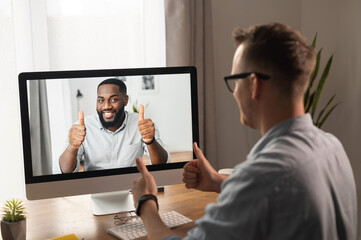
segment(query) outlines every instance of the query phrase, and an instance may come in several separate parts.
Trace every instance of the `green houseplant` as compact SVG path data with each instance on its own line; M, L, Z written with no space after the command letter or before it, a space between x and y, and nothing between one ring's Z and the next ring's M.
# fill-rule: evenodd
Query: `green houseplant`
M323 90L331 68L333 59L333 55L329 58L324 68L320 77L317 82L316 78L318 74L321 60L322 48L317 52L316 62L314 70L311 76L308 88L305 95L304 102L305 111L310 113L312 117L314 123L317 127L321 128L324 123L329 116L333 111L341 102L336 103L331 106L336 95L334 95L330 98L326 104L323 109L316 114L316 110ZM317 32L312 43L312 47L316 49ZM315 84L315 89L312 88Z
M132 107L133 112L135 113L139 113L139 109L138 100L134 100L136 101L131 105ZM149 103L145 103L147 104L143 107L146 109L149 105ZM131 98L129 96L129 102L131 102Z
M1 231L3 240L25 240L26 238L26 223L25 208L23 204L23 201L14 199L7 201L6 202L3 208L3 217L1 223Z

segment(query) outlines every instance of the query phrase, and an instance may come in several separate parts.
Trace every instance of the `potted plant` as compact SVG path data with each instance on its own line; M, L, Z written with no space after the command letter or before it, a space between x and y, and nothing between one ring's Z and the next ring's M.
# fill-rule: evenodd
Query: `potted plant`
M1 223L1 231L3 240L25 240L26 238L26 223L25 208L22 200L18 200L12 199L14 200L6 201L4 208L3 206L3 217Z
M317 82L316 78L319 70L322 51L322 47L317 54L316 60L316 64L310 79L309 85L305 95L304 102L305 111L310 113L312 117L314 123L317 127L321 128L323 124L336 107L341 103L339 102L331 106L332 103L336 95L333 95L328 101L324 107L321 111L320 110L316 118L316 111L320 98L331 68L333 59L333 55L329 58L319 79L317 85L314 90L312 90L313 84ZM316 48L317 32L312 42L312 46L314 49Z

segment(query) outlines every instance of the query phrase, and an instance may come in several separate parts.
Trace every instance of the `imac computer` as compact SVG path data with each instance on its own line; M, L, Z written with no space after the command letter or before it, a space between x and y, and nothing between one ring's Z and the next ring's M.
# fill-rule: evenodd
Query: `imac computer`
M113 69L93 70L30 72L19 73L19 84L26 194L29 200L91 194L93 213L97 215L126 211L134 208L130 190L135 179L140 176L134 161L137 156L141 157L159 186L181 183L184 165L195 158L192 143L199 142L198 123L197 80L195 67L166 67L162 68ZM114 116L112 114L102 115L97 107L99 84L108 78L125 83L128 102L123 107L125 115L124 124L115 131L110 131L101 120L101 116ZM153 121L156 138L167 154L166 162L154 164L147 144L140 142L137 116L141 103L144 107L144 118ZM80 110L84 113L85 137L76 155L76 166L72 171L64 173L59 161L60 157L68 147L70 130L73 125L80 124L79 117ZM84 145L91 138L94 145ZM133 127L133 133L129 134L129 127ZM118 151L124 148L128 151ZM106 140L102 137L107 134Z

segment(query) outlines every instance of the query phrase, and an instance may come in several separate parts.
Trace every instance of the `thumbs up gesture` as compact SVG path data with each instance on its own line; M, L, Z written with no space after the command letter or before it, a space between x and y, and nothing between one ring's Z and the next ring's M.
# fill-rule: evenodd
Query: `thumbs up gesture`
M140 197L147 194L152 194L156 196L158 191L156 183L154 177L150 174L148 170L144 164L141 158L138 157L136 160L137 168L141 175L141 177L134 180L132 190L133 198L135 205L137 204Z
M138 125L139 131L142 137L143 142L148 143L152 142L155 136L155 129L154 124L151 119L144 119L144 107L145 106L141 105L139 107L139 120Z
M79 124L76 124L72 125L72 126L69 133L69 145L75 149L79 149L85 138L86 132L86 130L84 122L84 115L83 111L79 111Z

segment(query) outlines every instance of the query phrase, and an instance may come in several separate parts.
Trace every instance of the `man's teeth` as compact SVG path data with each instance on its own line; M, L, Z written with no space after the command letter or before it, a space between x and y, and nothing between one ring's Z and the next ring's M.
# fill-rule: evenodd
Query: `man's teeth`
M114 114L115 113L104 112L103 114L105 118L111 118Z

